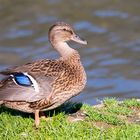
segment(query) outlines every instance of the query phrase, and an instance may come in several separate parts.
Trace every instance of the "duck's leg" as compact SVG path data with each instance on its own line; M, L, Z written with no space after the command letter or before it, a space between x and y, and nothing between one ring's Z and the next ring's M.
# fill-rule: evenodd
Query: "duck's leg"
M40 112L40 118L46 121L50 120L50 117L46 117L46 116L44 112Z
M35 114L34 112L35 118L35 125L38 126L40 122L39 115L39 110L35 110Z
M45 113L44 112L40 112L40 116L42 119L46 119Z

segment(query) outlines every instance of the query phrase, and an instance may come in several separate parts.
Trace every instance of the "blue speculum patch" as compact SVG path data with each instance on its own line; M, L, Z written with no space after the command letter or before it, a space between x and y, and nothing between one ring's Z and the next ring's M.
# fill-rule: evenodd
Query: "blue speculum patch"
M13 75L15 80L18 85L25 86L31 86L32 84L32 83L28 76L22 73L17 73Z

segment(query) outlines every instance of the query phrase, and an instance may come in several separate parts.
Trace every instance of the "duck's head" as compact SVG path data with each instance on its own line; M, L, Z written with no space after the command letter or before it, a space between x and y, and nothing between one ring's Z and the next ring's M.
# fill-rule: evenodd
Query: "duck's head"
M74 31L70 25L63 22L58 22L52 26L49 30L49 39L52 44L60 42L66 42L71 40L78 43L86 45L87 43L87 41L79 37Z

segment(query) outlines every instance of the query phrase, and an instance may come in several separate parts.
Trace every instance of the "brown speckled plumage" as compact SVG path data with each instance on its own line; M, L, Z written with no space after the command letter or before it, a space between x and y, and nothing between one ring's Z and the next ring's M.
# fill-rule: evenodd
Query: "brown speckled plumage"
M49 38L52 45L60 54L62 56L58 59L52 60L41 60L31 63L26 64L22 66L17 67L0 72L2 74L6 76L6 78L0 82L0 103L10 108L11 108L26 112L35 113L36 125L40 124L39 123L38 117L36 114L40 111L50 110L55 108L59 106L72 97L77 95L81 91L82 91L86 83L86 75L83 67L80 60L80 56L77 51L71 48L67 45L66 41L72 40L82 44L86 44L86 41L81 40L74 32L72 28L68 24L64 23L57 23L51 27L49 31ZM11 76L18 73L27 73L34 85L27 87L25 87L16 83ZM33 88L37 82L37 91Z

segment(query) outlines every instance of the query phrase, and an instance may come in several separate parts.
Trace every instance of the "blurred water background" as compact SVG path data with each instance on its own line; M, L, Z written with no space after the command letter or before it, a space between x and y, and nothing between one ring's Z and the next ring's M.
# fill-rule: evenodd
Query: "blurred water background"
M50 45L47 37L48 28L57 21L64 21L70 23L80 35L88 41L88 46L82 47L74 43L70 44L79 51L80 55L88 76L88 81L85 90L78 96L71 100L88 103L92 105L98 103L97 99L101 99L104 97L116 97L120 99L136 97L134 98L140 98L140 0L103 0L82 0L78 1L72 0L6 0L0 0L0 70L16 65L21 65L34 60L49 58L56 58L59 56Z

